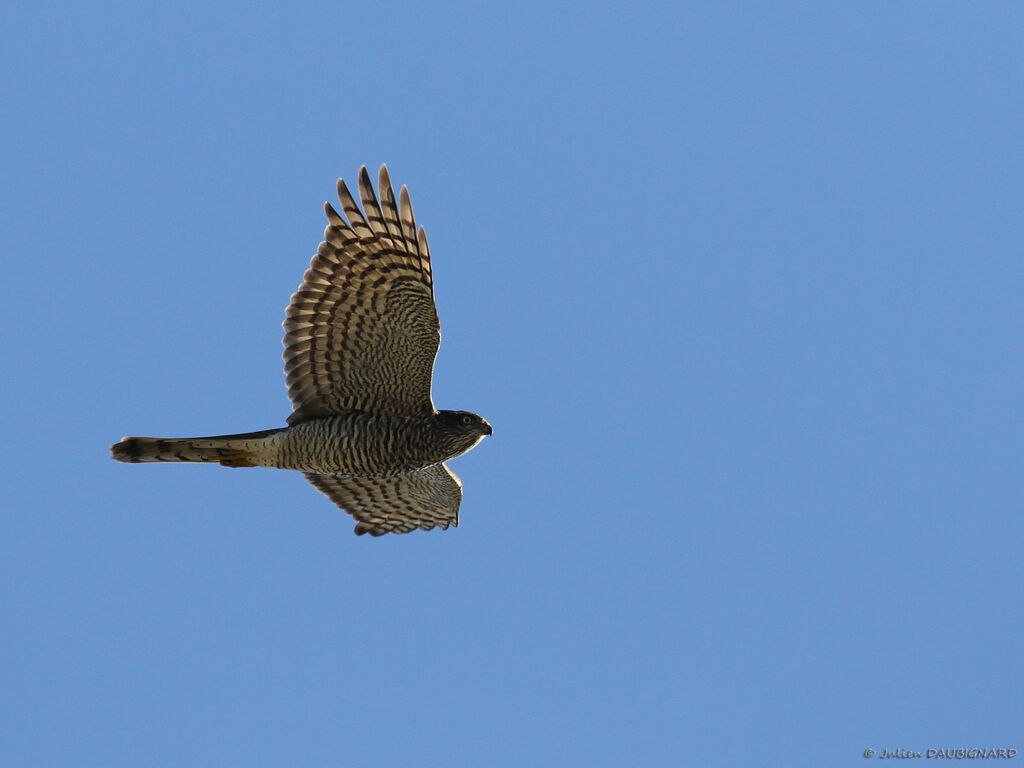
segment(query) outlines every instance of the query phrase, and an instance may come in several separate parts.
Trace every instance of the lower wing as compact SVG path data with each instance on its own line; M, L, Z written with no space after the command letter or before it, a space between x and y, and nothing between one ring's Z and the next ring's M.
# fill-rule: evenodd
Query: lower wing
M445 530L451 525L458 526L458 512L462 496L462 487L459 478L442 463L392 476L355 476L307 473L306 477L311 483L356 520L355 533L361 535L368 533L376 537L388 533L404 534L417 529L429 530L439 526Z

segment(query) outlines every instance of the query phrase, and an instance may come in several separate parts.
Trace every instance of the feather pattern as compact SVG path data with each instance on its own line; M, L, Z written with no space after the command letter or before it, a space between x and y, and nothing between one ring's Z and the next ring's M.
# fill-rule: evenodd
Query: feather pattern
M446 529L451 525L458 526L458 512L462 496L461 480L445 465L440 463L405 473L387 476L351 476L309 473L305 476L314 486L351 515L357 522L355 529L357 536L367 533L378 536L388 533L406 533L416 529L429 530L438 527Z
M344 218L328 203L324 208L329 222L319 249L290 303L284 324L285 368L293 411L288 424L357 410L405 415L433 409L430 386L434 359L440 342L440 327L434 303L429 252L423 230L417 231L408 192L403 186L397 209L386 168L382 167L379 176L381 204L374 193L365 166L358 173L362 212L343 180L338 181L338 194Z

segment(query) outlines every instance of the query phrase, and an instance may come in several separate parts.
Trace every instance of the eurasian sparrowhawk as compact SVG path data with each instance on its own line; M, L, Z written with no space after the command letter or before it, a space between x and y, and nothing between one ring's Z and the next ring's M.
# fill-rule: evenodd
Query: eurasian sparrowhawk
M338 181L338 195L347 221L327 202L325 208L328 224L320 247L288 307L284 323L285 369L293 410L287 427L243 434L173 439L127 437L111 448L114 459L125 462L213 462L232 467L266 466L303 471L310 482L356 519L355 533L377 535L457 525L462 483L442 462L467 452L493 430L486 420L472 412L435 410L431 395L432 366L440 343L439 323L434 303L431 264L424 228L417 229L407 189L402 187L397 205L387 169L382 165L378 177L379 202L365 167L360 169L358 181L362 212L342 179Z

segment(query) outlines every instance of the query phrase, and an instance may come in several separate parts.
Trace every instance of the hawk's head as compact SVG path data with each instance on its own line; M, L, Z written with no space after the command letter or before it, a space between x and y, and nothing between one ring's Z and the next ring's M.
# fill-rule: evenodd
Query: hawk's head
M465 453L472 448L485 437L492 434L492 427L487 421L477 414L465 411L439 411L435 417L438 437L442 440L447 450L451 451L452 457Z

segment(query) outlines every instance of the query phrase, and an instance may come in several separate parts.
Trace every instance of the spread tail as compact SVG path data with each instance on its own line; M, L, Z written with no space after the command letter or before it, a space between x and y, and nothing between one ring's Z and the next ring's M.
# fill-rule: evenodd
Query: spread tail
M110 448L114 460L128 463L151 462L214 462L231 467L245 467L260 466L260 449L264 439L285 429L274 429L258 432L217 436L189 438L166 438L126 437Z

